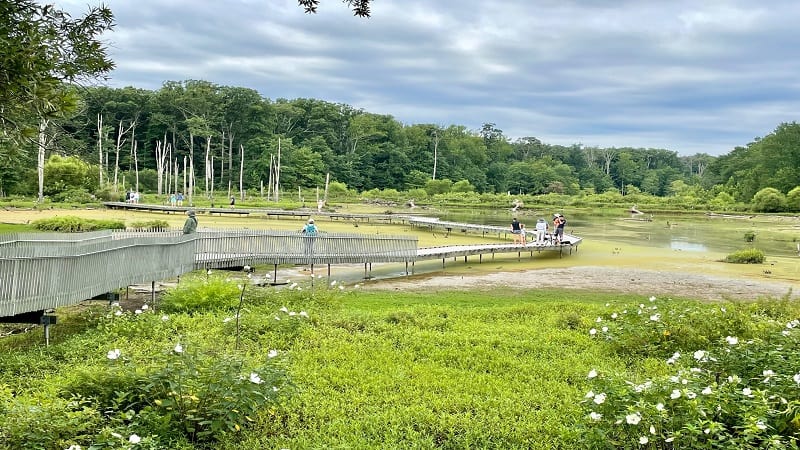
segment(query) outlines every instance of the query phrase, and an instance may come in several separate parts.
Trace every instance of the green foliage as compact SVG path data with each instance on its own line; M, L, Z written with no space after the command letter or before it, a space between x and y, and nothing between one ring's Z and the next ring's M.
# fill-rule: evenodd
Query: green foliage
M450 192L453 182L448 179L439 179L435 180L431 179L425 183L424 190L431 196L445 193Z
M160 309L169 313L179 312L186 313L197 313L218 310L230 310L238 305L241 290L235 282L216 274L210 276L193 278L185 277L177 287L164 293L161 299Z
M754 248L748 248L739 250L726 256L725 262L741 264L762 264L765 260L765 254L761 250Z
M44 171L44 194L50 196L57 196L63 193L62 200L69 197L69 195L75 195L74 191L79 191L82 198L90 198L89 190L93 191L97 183L96 174L91 171L91 166L77 157L62 157L58 155L52 155L45 164Z
M83 204L95 202L97 200L90 193L83 189L77 188L78 189L74 188L59 192L50 196L53 202L76 204Z
M35 406L17 399L6 390L5 398L0 397L3 401L3 409L0 412L0 449L64 449L76 442L87 442L94 433L103 426L105 419L99 411L91 407L90 402L78 398L72 399L44 399Z
M744 233L744 241L748 243L750 243L754 242L756 235L757 234L753 231L748 231Z
M788 210L793 211L800 211L800 185L790 190L786 195L787 205Z
M35 229L42 231L69 232L83 232L107 229L115 230L113 229L125 230L125 225L124 221L118 220L104 220L88 219L72 216L62 216L36 220L31 224Z
M787 206L786 198L779 190L772 188L764 188L757 192L753 197L752 204L753 209L757 211L768 212L778 212L786 210Z
M664 322L669 329L676 329L678 324L686 324L690 316L699 316L709 323L702 335L706 341L693 340L673 343L674 352L663 364L664 374L634 380L624 374L593 369L587 374L591 385L583 400L584 420L576 432L583 448L698 448L719 449L796 448L797 443L800 384L800 336L796 330L800 323L788 317L797 317L797 307L786 301L767 301L771 306L763 309L756 306L727 304L723 306L702 304L680 308L664 309L665 302L650 303L644 307L628 305L628 309L637 313L621 315L612 321L610 313L604 316L614 327L596 336L599 340L629 340L631 334L644 327L654 328L651 336L663 335ZM658 314L658 318L648 324L630 317L643 310L643 316ZM726 317L739 314L734 323L747 325L745 329L736 329ZM749 308L752 314L742 316ZM625 310L620 305L613 310ZM735 306L740 312L730 311ZM768 315L758 314L770 310Z
M136 221L131 223L129 227L130 228L138 230L153 231L167 231L170 227L169 223L165 220L155 219L154 220L140 221Z

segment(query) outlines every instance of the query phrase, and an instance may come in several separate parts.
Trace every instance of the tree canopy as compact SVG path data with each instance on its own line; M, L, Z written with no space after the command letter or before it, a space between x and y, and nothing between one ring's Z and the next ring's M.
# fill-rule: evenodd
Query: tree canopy
M370 17L370 4L371 0L343 0L343 3L347 4L353 11L355 16L362 17ZM304 8L306 13L312 14L316 13L320 2L320 0L298 0L298 4Z

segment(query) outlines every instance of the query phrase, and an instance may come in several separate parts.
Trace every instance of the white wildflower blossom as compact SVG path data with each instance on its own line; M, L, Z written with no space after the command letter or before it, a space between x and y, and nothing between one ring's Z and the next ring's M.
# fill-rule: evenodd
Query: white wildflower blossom
M133 444L138 444L141 440L141 439L137 434L133 434L129 436L129 442Z
M593 328L589 330L589 334L593 336L594 335L596 335L597 331L595 328Z
M256 384L261 384L264 382L263 381L257 373L253 372L250 373L249 380L250 382Z
M702 350L698 350L693 353L694 360L703 361L707 360L708 354L706 351Z
M145 311L143 310L148 310L149 308L150 307L146 304L143 304L141 307L142 310Z
M299 314L300 316L308 318L309 316L307 312L305 311L301 311Z
M163 321L167 321L169 320L169 316L167 315L162 315L161 320Z
M686 397L689 399L693 399L696 398L696 394L692 391L687 391L686 393Z
M734 384L739 384L737 383L741 382L741 378L737 375L730 375L732 376L728 376L727 381Z
M616 313L612 313L611 316L612 319L616 319L618 316L618 314Z
M602 414L595 412L591 412L589 415L590 419L594 421L598 421L602 419Z
M756 427L760 430L766 430L767 428L767 426L763 421L759 420L758 422L757 420Z
M674 441L674 437L668 437L670 438L666 438L665 441L667 443L673 442Z
M742 389L742 394L747 397L753 397L752 390L748 387L746 387Z
M593 369L588 373L587 378L591 379L597 377L598 375L597 371L594 369Z
M660 314L654 314L650 316L650 321L654 321L656 322L660 320Z
M118 349L114 349L107 352L107 358L111 360L115 360L119 358L122 352Z
M731 336L727 336L725 339L728 344L731 345L737 345L739 341L737 337Z
M649 429L650 433L654 435L656 434L656 430L654 426L652 424Z
M142 314L144 312L140 309L137 309L133 312L138 315L138 314Z
M701 394L705 395L709 395L712 394L712 388L709 386L708 386L702 390L701 393Z
M609 329L607 326L603 326L601 330L602 332L607 333Z
M636 412L626 415L626 423L630 425L636 425L640 423L642 417L640 413Z
M675 399L677 399L681 397L681 393L680 390L676 389L674 389L670 395L670 398L674 400Z
M654 302L656 299L656 297L655 296L651 296L649 299L650 302Z
M602 317L597 317L596 319L596 323L598 323L602 322Z
M114 315L117 316L122 316L123 314L124 313L120 310L116 310L118 311L115 311Z
M763 381L764 383L768 383L769 382L771 378L775 376L775 372L771 370L768 369L763 371L762 374L765 378Z
M795 383L800 384L800 373L794 374L792 378Z
M285 306L284 306L280 308L280 312L281 311L285 313L288 313L289 311L287 307Z
M664 410L665 412L665 407L663 403L658 403L655 407L657 411L663 412Z
M646 436L642 436L640 437L639 438L639 444L642 445L646 445L648 442L649 444L649 438Z
M594 403L599 404L597 405L604 403L606 399L606 394L604 393L598 393L600 394L596 394L593 399Z
M274 358L278 356L278 351L274 349L270 350L269 350L268 354L268 358Z
M183 352L183 348L181 344L179 343L175 345L174 349L173 349L175 353L181 353Z
M595 394L594 392L590 390L590 392L589 390L585 396L585 398L592 398L596 395Z

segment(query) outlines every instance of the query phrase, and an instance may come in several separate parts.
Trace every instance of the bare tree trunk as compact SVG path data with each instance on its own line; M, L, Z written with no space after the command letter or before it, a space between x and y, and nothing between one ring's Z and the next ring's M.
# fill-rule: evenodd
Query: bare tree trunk
M243 178L244 156L244 150L243 145L240 144L240 166L239 181L240 199L244 201L245 193L243 187Z
M279 200L279 188L280 170L281 148L281 139L279 136L278 141L278 147L275 174L274 202L275 200L276 204Z
M222 183L224 183L225 163L225 147L226 143L225 136L225 132L224 129L221 133L221 142L220 146L221 150L220 165L220 171L219 178ZM230 191L230 187L229 185L227 198L229 198L231 194ZM229 171L232 169L229 165Z
M433 166L432 179L434 180L436 179L436 175L438 155L438 146L440 139L438 132L434 130L432 137L433 138L434 148L434 161Z
M274 162L274 155L270 154L269 172L268 176L267 191L267 199L272 198L272 189L274 186L273 170Z
M211 138L209 135L206 139L206 144L205 159L204 158L205 166L205 194L207 197L210 193L209 188L209 180L211 176L211 169L209 159L210 154Z
M133 156L135 175L135 192L139 193L139 182L138 161L138 153L137 151L138 147L138 143L134 140L133 147Z
M39 123L38 146L37 166L38 184L38 204L43 202L44 165L45 163L45 151L48 145L48 141L46 131L50 120L42 118Z
M229 171L228 186L229 196L230 194L233 178L232 164L233 160L232 155L234 139L234 135L231 130L228 135L228 165ZM240 156L243 155L243 149L240 149ZM243 165L243 161L240 165L241 166ZM240 187L240 193L241 191L241 185ZM239 171L241 172L241 167ZM240 177L241 180L241 173Z
M103 189L103 182L104 184L103 175L103 121L103 117L100 113L97 116L98 148L99 154L99 164L98 168L99 172L99 188Z

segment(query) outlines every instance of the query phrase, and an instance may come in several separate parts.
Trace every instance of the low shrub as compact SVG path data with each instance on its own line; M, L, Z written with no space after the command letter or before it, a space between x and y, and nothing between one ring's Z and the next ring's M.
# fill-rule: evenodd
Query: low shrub
M238 305L241 291L236 282L219 275L213 274L205 277L184 279L173 289L166 291L162 296L160 302L160 310L169 313L196 313L205 311L224 310L232 310Z
M31 223L34 228L41 231L46 231L63 232L67 233L72 232L84 232L101 230L105 229L120 230L125 230L125 223L121 220L104 220L88 219L72 216L64 216L60 217L55 217L37 220Z
M147 221L137 221L132 223L129 228L137 230L146 231L167 231L170 227L168 222L164 220L149 220Z
M765 255L760 249L753 248L739 250L725 257L725 262L741 264L762 264L765 260Z

